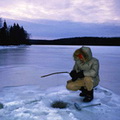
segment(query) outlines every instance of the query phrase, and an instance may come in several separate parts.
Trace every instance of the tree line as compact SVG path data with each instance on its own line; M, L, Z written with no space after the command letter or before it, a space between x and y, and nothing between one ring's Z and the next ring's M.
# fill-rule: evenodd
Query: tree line
M31 44L38 45L96 45L101 46L99 45L103 46L105 45L106 46L120 46L120 37L112 37L108 38L104 37L75 37L73 38L64 38L53 40L35 40L31 39L30 42Z
M2 19L0 19L0 45L18 45L25 44L29 44L29 33L28 35L27 31L25 31L23 27L20 27L18 23L17 24L15 23L14 22L13 26L9 26L8 28L6 21L2 22Z

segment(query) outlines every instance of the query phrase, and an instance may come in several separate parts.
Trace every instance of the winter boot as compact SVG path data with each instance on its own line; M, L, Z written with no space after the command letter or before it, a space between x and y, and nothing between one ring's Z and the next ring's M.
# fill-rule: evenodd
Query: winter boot
M84 97L83 102L88 102L92 101L94 97L93 96L93 89L90 91L87 90L85 98Z
M82 92L78 95L82 97L86 96L86 94L87 90L83 87L81 87L80 91Z

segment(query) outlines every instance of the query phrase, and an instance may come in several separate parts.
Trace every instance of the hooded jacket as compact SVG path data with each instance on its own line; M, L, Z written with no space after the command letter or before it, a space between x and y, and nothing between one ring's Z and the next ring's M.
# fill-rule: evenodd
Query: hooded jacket
M76 50L73 55L75 62L75 66L74 64L73 70L77 71L75 72L81 72L79 71L83 70L83 73L85 77L92 77L93 81L93 85L94 87L97 86L100 80L99 77L99 61L95 58L92 56L92 53L90 48L88 47L81 47L81 48ZM81 54L84 56L85 60L83 63L77 56L78 55Z

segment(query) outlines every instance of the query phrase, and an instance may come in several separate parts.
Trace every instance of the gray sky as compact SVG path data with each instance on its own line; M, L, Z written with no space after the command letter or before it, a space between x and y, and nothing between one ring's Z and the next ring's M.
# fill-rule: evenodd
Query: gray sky
M89 24L106 25L113 25L119 27L120 27L120 12L119 14L120 8L120 0L48 0L50 1L46 0L1 0L0 3L0 17L4 18L5 19L11 19L24 21L31 22L40 26L40 20L42 20L41 24L48 24L50 25L50 22L47 21L52 21L52 25L54 20L55 22L56 20L58 26L55 27L57 27L61 26L58 23L59 22L64 22L68 21L74 24L77 23L82 23L88 25L89 28ZM31 30L34 26L32 23ZM45 28L48 29L49 29L49 27ZM118 27L117 30L119 33ZM66 36L67 38L67 33ZM63 36L58 36L61 37Z

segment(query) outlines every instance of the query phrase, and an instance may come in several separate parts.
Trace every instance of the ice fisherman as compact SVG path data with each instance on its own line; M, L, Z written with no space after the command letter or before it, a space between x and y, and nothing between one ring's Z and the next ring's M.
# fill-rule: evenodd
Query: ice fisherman
M80 96L84 97L83 102L89 102L93 100L94 96L94 87L96 87L99 83L100 79L99 78L99 63L98 59L94 58L92 55L91 49L88 47L82 47L78 49L74 52L73 57L75 61L75 64L72 71L71 70L70 75L72 79L72 80L67 81L66 89L67 88L69 90L75 91L79 90L81 91Z

